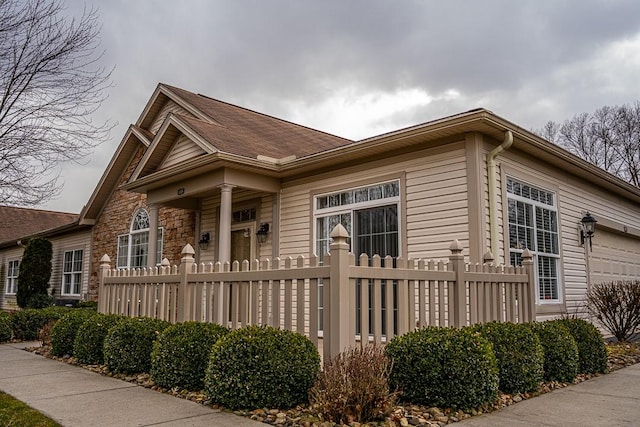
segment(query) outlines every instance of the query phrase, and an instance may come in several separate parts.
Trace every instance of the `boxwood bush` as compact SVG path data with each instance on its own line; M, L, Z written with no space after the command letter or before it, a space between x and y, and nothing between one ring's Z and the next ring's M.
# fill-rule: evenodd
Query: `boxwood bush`
M533 332L530 325L505 322L492 322L474 326L474 329L478 331L493 344L494 352L498 363L499 375L499 389L506 393L521 393L535 390L543 380L544 350L537 335Z
M604 373L607 369L607 352L603 337L597 328L592 324L585 320L577 318L565 318L552 321L561 324L566 327L574 339L577 345L579 356L579 363L578 372L586 374Z
M37 340L40 329L47 323L52 320L57 320L72 309L65 307L48 307L41 309L23 309L12 314L11 319L14 338L18 340Z
M75 338L82 324L90 317L98 315L95 311L83 309L73 309L59 319L55 324L51 332L51 353L56 356L73 355Z
M557 322L549 321L539 323L535 322L530 324L538 336L542 345L544 352L544 380L549 381L572 382L575 378L578 372L578 367L579 357L577 344L573 337L563 325Z
M124 319L109 329L104 341L104 361L110 371L117 373L149 373L151 366L151 354L153 347L153 343L161 332L168 327L171 323L157 319L139 317Z
M205 378L205 392L213 402L232 409L245 408L288 408L307 401L309 390L317 378L320 366L319 354L309 339L301 334L269 327L250 326L233 331L220 339L213 347Z
M104 341L109 329L117 324L121 320L125 318L123 316L111 314L98 314L88 318L82 324L75 338L73 353L80 363L89 364L102 364L104 361Z
M196 322L186 322L170 326L162 332L154 343L151 359L151 376L155 383L167 388L179 387L179 388L197 391L203 389L205 373L213 345L223 336L230 331L226 328L217 324Z
M498 373L497 362L490 342L469 328L458 329L450 328L428 327L393 338L386 348L386 352L393 364L389 380L391 388L400 390L402 400L416 404L461 409L473 408L495 400L497 396L498 386Z
M12 326L11 315L5 312L0 311L0 342L5 342L10 340L12 336Z

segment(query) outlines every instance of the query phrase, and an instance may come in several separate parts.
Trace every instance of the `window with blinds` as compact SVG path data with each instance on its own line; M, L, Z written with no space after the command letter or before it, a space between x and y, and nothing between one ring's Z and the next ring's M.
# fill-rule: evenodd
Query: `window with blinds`
M558 268L559 260L559 240L557 210L554 193L508 177L506 183L508 206L509 258L512 265L522 265L522 253L525 248L529 249L533 254L537 264L536 268L538 288L537 297L539 302L560 302L560 288Z

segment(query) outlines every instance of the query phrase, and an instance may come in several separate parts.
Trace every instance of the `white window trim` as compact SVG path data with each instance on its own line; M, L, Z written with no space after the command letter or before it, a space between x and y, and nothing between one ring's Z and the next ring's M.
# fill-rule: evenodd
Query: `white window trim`
M77 248L63 251L62 264L62 274L61 291L61 295L66 296L80 296L82 293L83 284L84 280L84 260L85 252L83 248ZM82 251L81 260L81 267L79 271L64 272L65 264L65 258L66 254L70 252L73 253L72 258L72 268L74 264L73 261L73 257L76 251ZM65 276L69 275L73 278L76 273L80 273L79 293L65 293ZM73 279L71 285L71 290L73 290L74 284Z
M507 226L505 243L507 247L507 259L510 264L510 253L513 252L521 253L525 250L511 248L509 244L510 238L509 232L508 209L508 201L509 199L529 204L533 206L533 214L535 217L535 208L538 207L552 211L556 213L558 244L558 254L542 252L538 252L536 248L528 248L533 255L534 261L536 303L540 305L556 305L563 302L563 285L562 280L560 256L561 240L560 220L558 208L558 194L555 190L548 189L513 176L507 175L505 181L504 191L505 191L507 203L506 207L507 211L505 217ZM540 299L540 288L538 268L538 255L556 260L557 299ZM553 194L555 204L551 205L522 196L507 191L506 184L506 179L510 179L537 189ZM537 229L534 225L533 239L537 244Z
M351 216L351 223L353 228L354 214L355 211L391 205L395 204L397 206L398 236L398 256L402 257L402 218L401 211L402 205L401 200L402 188L400 179L391 179L387 180L346 188L335 191L329 191L316 194L312 197L313 225L312 235L313 241L313 253L319 257L323 254L316 254L318 243L318 219L330 216L349 213ZM378 199L361 202L355 202L339 206L321 208L317 208L318 198L340 193L392 183L394 182L398 184L398 195L390 197L383 197ZM324 309L323 304L319 297L319 315ZM318 329L318 336L323 338L323 329ZM323 286L320 280L318 286L319 291ZM333 239L329 238L329 242ZM354 233L352 228L351 233ZM327 244L327 251L329 250Z
M143 230L137 230L133 232L118 235L116 241L117 248L116 251L116 268L123 269L131 268L131 264L132 236L139 233L149 232L149 229L145 229ZM119 242L121 237L127 237L127 261L126 265L118 265L120 257L120 246ZM156 267L157 266L161 265L164 246L164 227L158 227L158 236L162 236L161 237L158 242L158 251L160 256L156 263Z
M402 237L401 233L402 229L401 200L401 180L397 179L392 179L379 182L342 189L338 191L333 191L321 193L314 195L312 200L313 206L313 249L314 255L317 250L317 219L329 216L350 213L352 217L352 227L353 225L353 211L395 204L397 205L398 219L398 245L399 257L402 257ZM317 208L317 199L326 196L385 184L395 182L398 184L398 195L374 200L370 200L363 202L356 202L340 206L321 208ZM322 254L315 254L319 256Z
M150 228L138 229L134 229L138 215L143 210L148 219L149 215L146 209L140 208L135 211L129 225L129 232L118 235L116 239L116 268L123 269L131 268L132 251L133 241L132 236L143 233L148 233L150 236ZM156 266L161 265L163 251L164 235L164 227L158 227L158 243L157 250L160 256L157 258ZM120 265L120 241L122 237L127 237L127 256L126 265ZM147 267L146 266L134 267L137 268Z
M17 293L18 280L19 272L19 268L21 263L21 259L11 259L7 261L7 267L6 284L7 282L6 293L8 295L16 295ZM12 263L17 263L18 270L17 268L18 273L14 276L9 276L9 265ZM13 285L10 292L9 288L9 280L13 278Z

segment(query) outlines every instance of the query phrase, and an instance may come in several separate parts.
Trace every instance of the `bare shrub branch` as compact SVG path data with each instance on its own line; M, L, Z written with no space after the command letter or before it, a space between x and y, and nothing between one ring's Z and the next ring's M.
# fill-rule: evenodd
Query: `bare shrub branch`
M106 140L113 125L109 122L93 123L92 116L106 98L105 91L110 85L111 71L98 65L103 53L98 51L100 30L96 10L85 10L80 18L67 19L63 16L64 8L60 0L0 0L0 204L35 205L55 197L61 190L57 174L52 174L51 169L61 162L78 161L90 153L94 147Z
M590 313L619 341L626 341L637 331L640 326L640 281L626 281L612 282L594 285L587 295L587 302Z
M380 346L369 345L363 348L352 348L325 362L323 372L319 374L319 379L310 391L310 402L323 420L338 423L346 423L382 420L392 412L397 397L396 393L390 392L388 381L391 370L391 363Z

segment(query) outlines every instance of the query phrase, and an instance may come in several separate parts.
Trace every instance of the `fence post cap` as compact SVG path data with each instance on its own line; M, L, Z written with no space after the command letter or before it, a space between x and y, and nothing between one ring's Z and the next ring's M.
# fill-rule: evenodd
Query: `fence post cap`
M184 256L188 255L192 255L192 257L195 253L195 252L194 248L188 243L187 243L182 250L181 253Z
M522 251L522 256L523 260L525 259L532 260L533 256L531 252L528 248L525 248L523 252Z
M162 259L161 264L163 266L170 266L170 262L166 257Z
M103 264L110 264L111 260L109 256L106 254L104 254L100 260L100 263Z
M337 240L340 238L346 239L349 238L349 234L345 228L342 224L338 224L332 231L330 234L330 237L335 240Z
M484 254L483 259L484 263L491 263L494 261L494 257L491 251L489 250Z
M463 248L462 244L457 240L459 239L455 239L451 244L449 248L450 251L454 254L459 254L462 252Z

